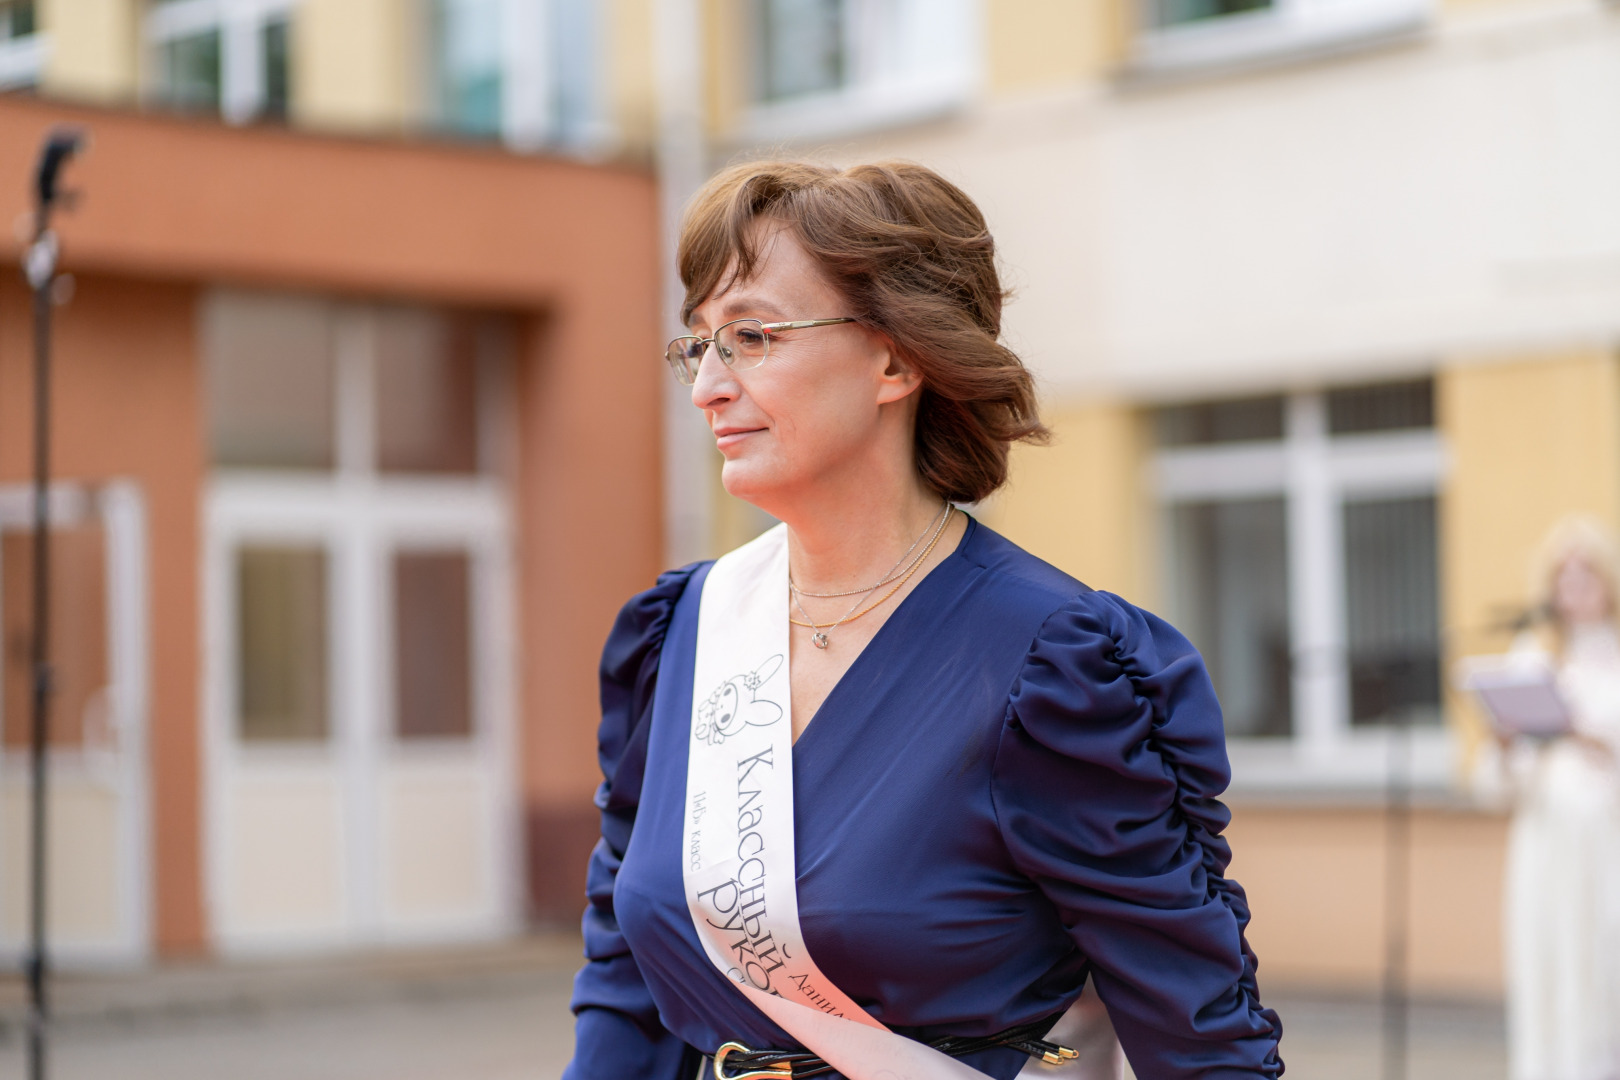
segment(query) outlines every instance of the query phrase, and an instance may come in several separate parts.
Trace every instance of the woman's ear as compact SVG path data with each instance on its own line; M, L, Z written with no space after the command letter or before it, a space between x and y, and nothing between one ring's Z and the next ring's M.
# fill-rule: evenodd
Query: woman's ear
M883 339L881 349L883 366L879 381L879 391L878 404L887 404L902 400L916 392L923 383L920 374L904 360L890 342Z

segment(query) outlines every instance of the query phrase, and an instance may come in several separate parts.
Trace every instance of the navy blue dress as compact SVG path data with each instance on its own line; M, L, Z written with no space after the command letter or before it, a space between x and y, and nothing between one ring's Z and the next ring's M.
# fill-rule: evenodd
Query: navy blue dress
M1221 835L1230 815L1217 798L1230 780L1220 710L1198 652L1170 625L1108 593L1095 592L970 519L963 541L909 594L827 697L793 750L798 900L805 942L825 975L887 1026L917 1037L988 1034L1063 1012L1092 978L1139 1080L1279 1076L1279 1018L1259 1002L1244 892L1224 875L1231 851ZM602 838L591 859L584 929L587 963L575 980L576 1052L564 1080L688 1080L696 1056L732 1039L758 1049L798 1045L725 981L698 942L683 896L680 856L697 616L708 563L670 572L624 607L606 645L601 672ZM1029 1059L1004 1048L968 1060L991 1077L1012 1078Z

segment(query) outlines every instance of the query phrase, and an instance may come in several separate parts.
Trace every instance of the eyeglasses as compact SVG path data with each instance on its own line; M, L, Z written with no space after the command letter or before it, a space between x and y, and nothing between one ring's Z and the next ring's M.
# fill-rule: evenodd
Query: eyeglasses
M850 316L840 318L766 323L756 319L738 319L722 325L708 338L692 335L677 337L668 344L665 356L678 381L687 387L695 383L701 362L711 344L722 361L734 371L754 369L768 358L772 336L783 331L804 329L858 321Z

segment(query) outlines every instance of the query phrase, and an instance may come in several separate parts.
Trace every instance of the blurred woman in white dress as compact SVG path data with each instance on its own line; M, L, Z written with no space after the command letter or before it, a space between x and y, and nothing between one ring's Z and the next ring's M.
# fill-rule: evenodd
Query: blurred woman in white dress
M1620 1080L1620 633L1616 633L1620 572L1613 544L1600 526L1583 518L1561 522L1544 543L1533 578L1545 631L1520 639L1514 651L1542 651L1556 668L1559 686L1572 714L1574 733L1552 740L1515 740L1500 747L1514 806L1507 856L1506 907L1507 996L1512 1080Z

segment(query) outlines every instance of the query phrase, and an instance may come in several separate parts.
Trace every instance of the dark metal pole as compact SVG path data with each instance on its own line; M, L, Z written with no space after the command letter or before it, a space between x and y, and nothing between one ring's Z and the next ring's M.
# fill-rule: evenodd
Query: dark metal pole
M31 621L31 732L30 949L27 968L30 1004L28 1034L30 1080L43 1080L45 1073L46 974L46 854L48 721L50 682L48 639L49 546L48 542L50 285L48 281L33 288L34 330L34 431L32 616Z
M47 1024L46 879L49 707L52 682L48 648L49 614L50 334L58 245L49 227L51 213L62 194L57 185L62 166L81 148L85 136L77 130L52 130L43 148L35 178L36 207L34 240L24 259L25 274L33 293L34 335L34 435L31 664L32 679L31 722L30 947L26 963L29 994L27 1045L29 1080L44 1080L46 1073Z
M1408 1070L1409 1044L1409 928L1411 833L1411 710L1398 708L1391 737L1386 814L1386 950L1384 970L1384 1069L1383 1080L1405 1080Z

